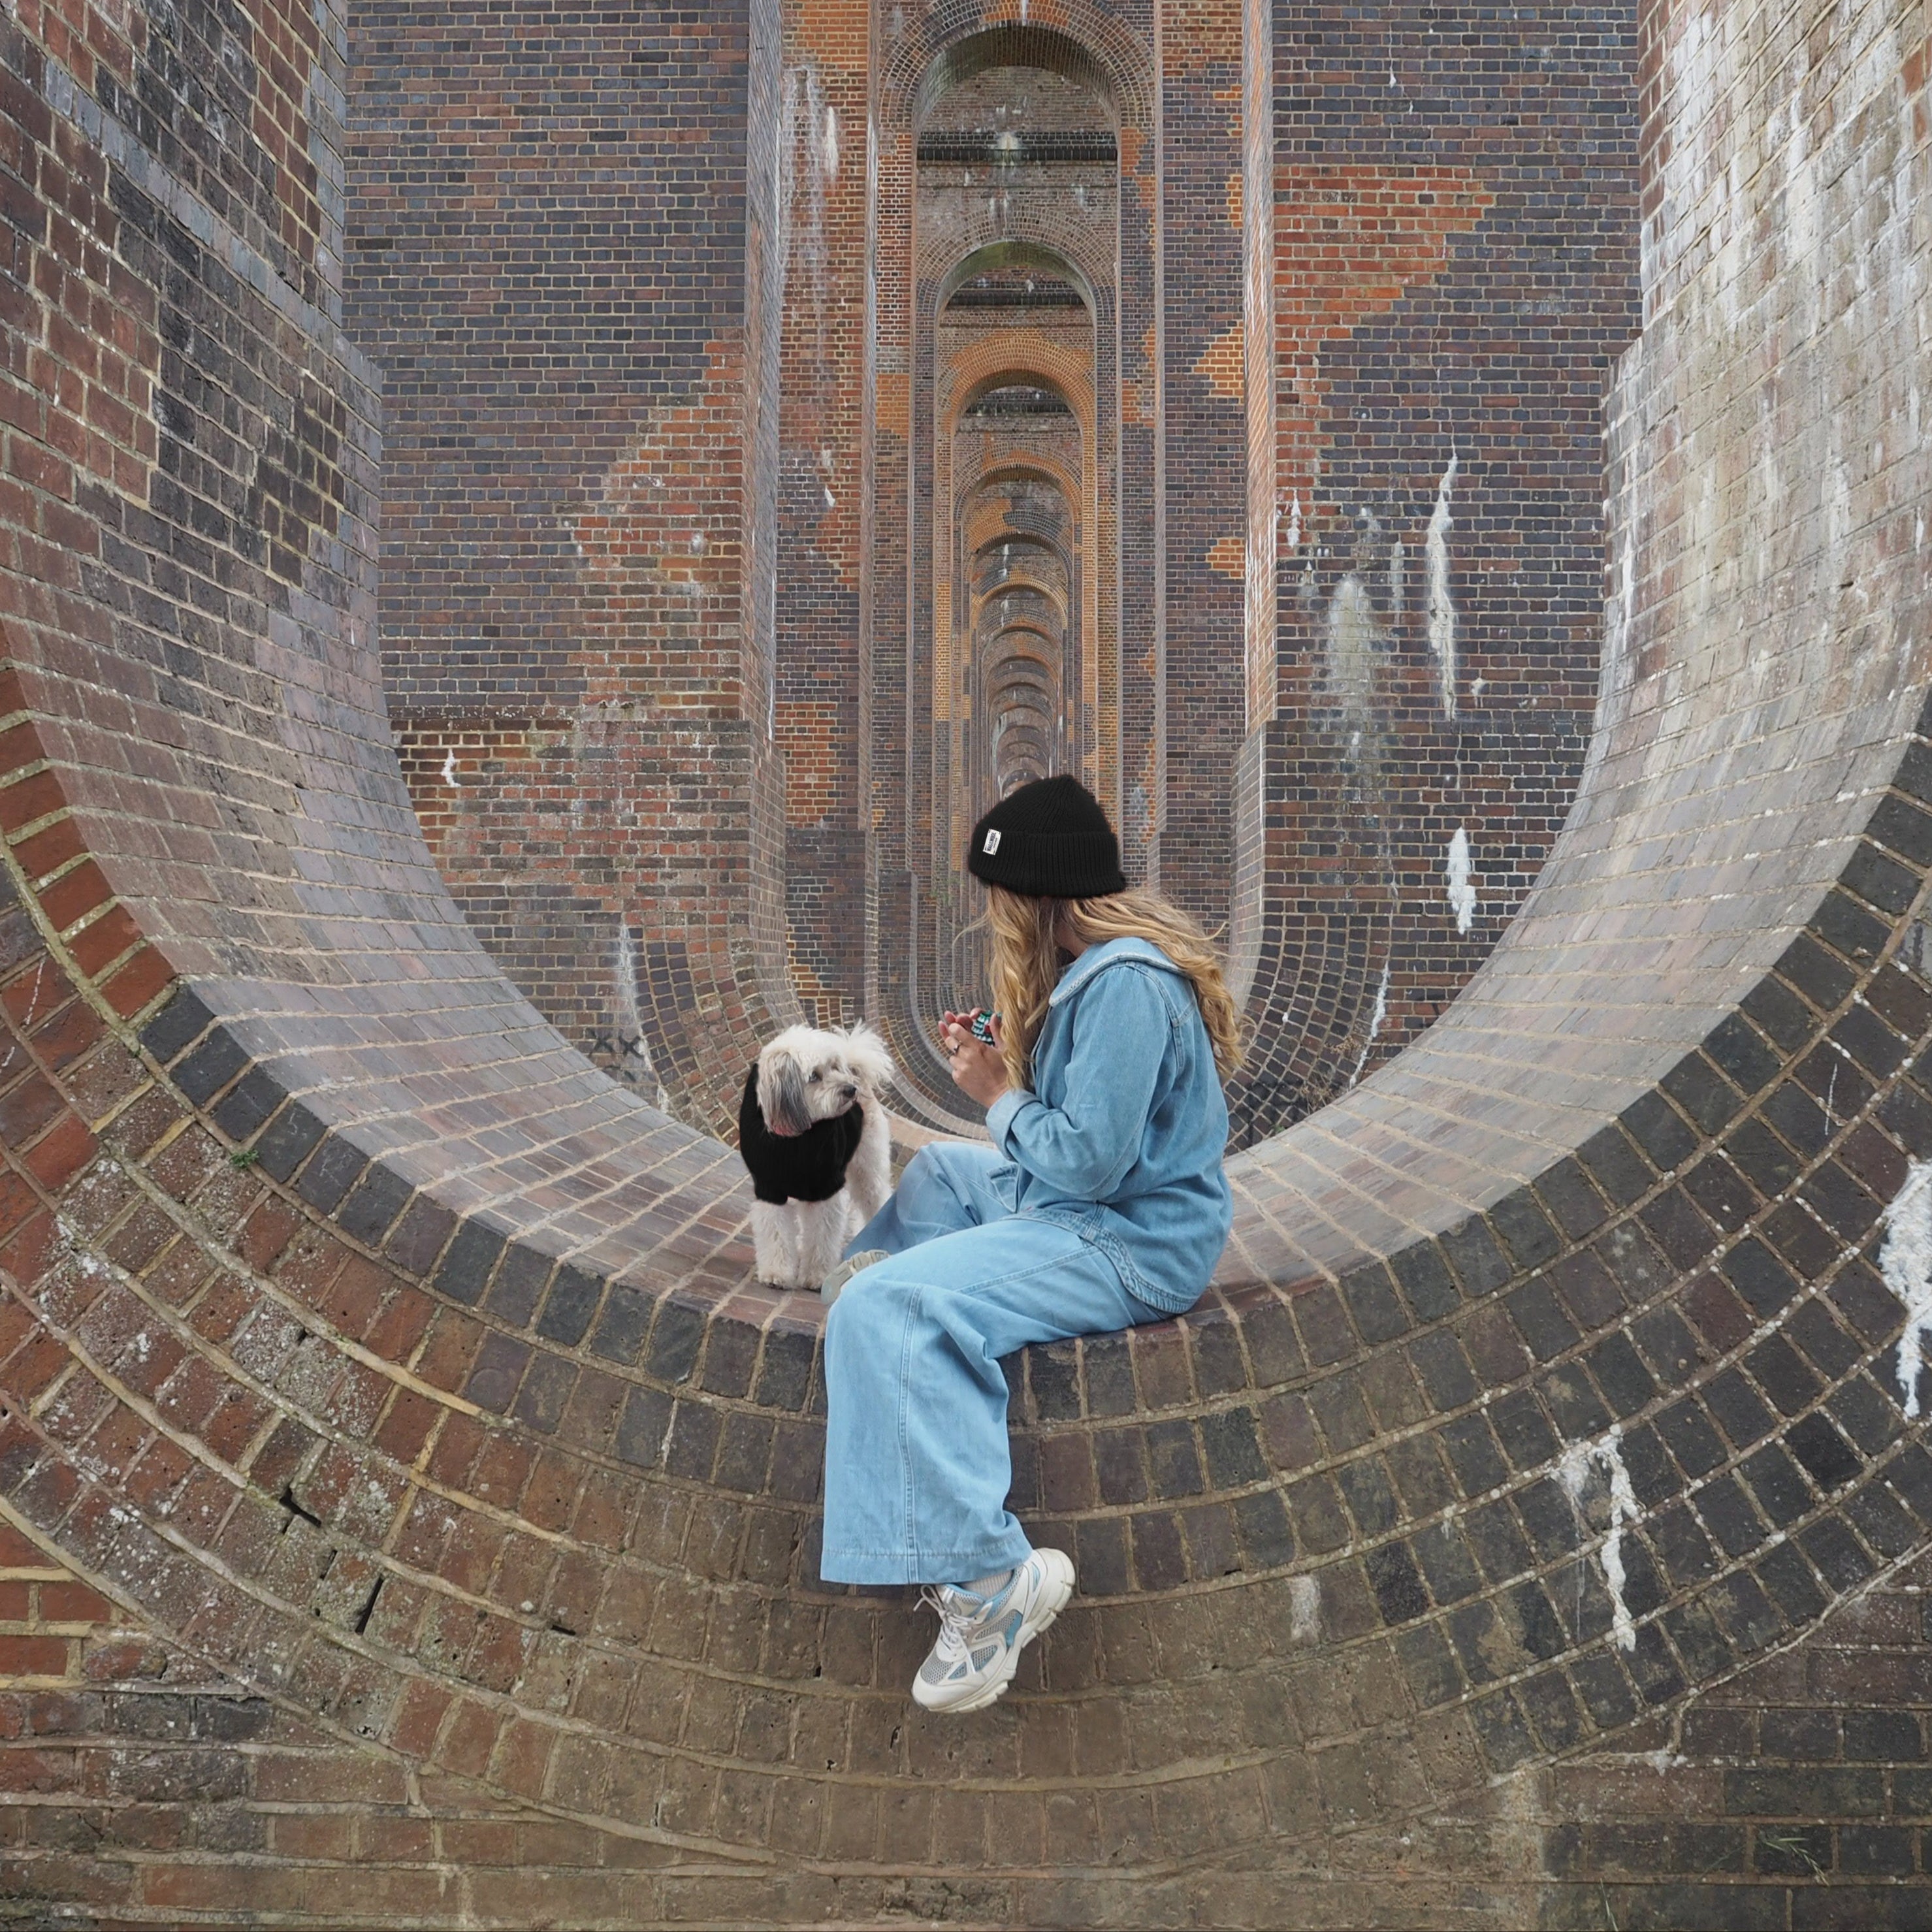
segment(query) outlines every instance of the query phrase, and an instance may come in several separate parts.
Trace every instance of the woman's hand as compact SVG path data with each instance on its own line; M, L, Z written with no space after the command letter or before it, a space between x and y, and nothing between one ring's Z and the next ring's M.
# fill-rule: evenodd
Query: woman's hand
M949 1058L949 1069L956 1084L982 1106L989 1108L1008 1088L1006 1066L998 1043L1000 1023L996 1018L989 1022L994 1042L990 1045L976 1038L970 1030L979 1010L964 1013L948 1011L944 1015L940 1030L940 1045Z

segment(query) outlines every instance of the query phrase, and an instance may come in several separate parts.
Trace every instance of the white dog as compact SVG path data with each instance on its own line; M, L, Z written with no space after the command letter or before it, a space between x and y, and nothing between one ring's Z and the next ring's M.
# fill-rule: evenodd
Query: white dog
M770 1286L818 1290L851 1237L882 1207L891 1190L890 1130L880 1096L893 1080L894 1065L882 1039L862 1022L847 1029L788 1028L764 1047L747 1076L740 1115L740 1150L755 1186L752 1219L758 1277Z

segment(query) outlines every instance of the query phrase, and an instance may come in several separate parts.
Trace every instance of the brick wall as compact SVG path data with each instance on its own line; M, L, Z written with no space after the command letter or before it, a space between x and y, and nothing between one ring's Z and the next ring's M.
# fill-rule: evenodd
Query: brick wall
M539 32L507 32L498 16L370 5L353 14L347 326L385 370L386 420L381 626L389 706L442 875L521 991L599 1064L654 1096L668 1085L693 1118L722 1126L746 1063L773 1023L761 982L782 996L783 764L770 736L771 613L778 500L751 474L779 448L778 312L786 286L788 141L746 147L747 102L756 86L782 113L775 8L556 15Z
M1374 1078L1234 1160L1237 1232L1208 1298L1188 1318L1015 1358L1016 1507L1079 1562L1083 1589L996 1711L940 1725L905 1697L926 1632L899 1594L818 1584L819 1306L754 1283L734 1154L589 1064L502 976L444 887L428 844L488 820L411 808L374 639L380 466L374 376L334 316L333 108L346 70L339 20L309 42L277 15L20 16L0 35L7 219L0 533L8 658L0 680L0 1914L18 1923L612 1926L672 1922L1531 1925L1914 1923L1924 1915L1922 1592L1932 1488L1914 1361L1932 1111L1932 731L1918 520L1932 467L1900 393L1922 360L1928 129L1923 20L1872 0L1818 35L1776 10L1668 4L1643 16L1645 327L1612 394L1605 677L1574 808L1529 898L1450 1012ZM748 1037L784 906L745 850L782 842L742 696L760 634L706 630L726 536L755 551L758 514L706 472L665 515L628 495L623 470L584 548L645 609L689 598L691 736L668 704L610 726L707 762L742 759L710 868L744 918L706 964L707 904L637 923L638 982L689 1022L692 1059ZM545 746L591 714L476 706L404 736L410 776L436 800L494 761L536 794ZM718 404L701 381L647 432L680 448ZM871 899L911 930L918 899L879 867ZM608 655L660 650L670 632L612 620ZM1161 750L1122 698L1123 770ZM185 83L214 73L254 91L244 116ZM719 531L671 565L665 530ZM744 32L747 91L773 44ZM1127 378L1172 375L1159 340Z
M1236 1099L1244 1139L1301 1117L1426 1028L1494 944L1547 853L1580 770L1599 634L1598 405L1610 362L1634 332L1634 112L1628 18L1579 15L1524 43L1512 23L1412 8L1375 33L1248 21L1240 8L1081 7L1026 26L991 10L903 9L876 38L860 5L689 30L670 16L614 27L572 15L512 52L470 22L357 11L347 314L388 375L382 629L393 709L442 872L519 988L595 1060L701 1122L729 1114L738 1049L709 1053L719 1011L850 1017L870 1006L905 1055L915 1109L945 1118L956 1099L926 1044L928 1015L974 952L956 852L988 766L966 685L948 391L990 314L934 321L940 296L974 251L1019 247L1072 265L1092 306L1077 548L1084 598L1061 752L1120 815L1130 859L1214 926L1232 920L1260 1049ZM1012 115L1061 142L1104 131L1117 158L916 164L914 127L961 139ZM526 753L446 772L465 729L526 740ZM1444 873L1455 833L1468 841L1477 907L1463 931ZM665 982L638 967L644 905L679 962ZM862 148L872 89L885 118L874 206ZM1051 381L1053 358L1012 337L1002 353ZM1454 622L1456 664L1444 686L1431 637ZM1249 382L1248 310L1270 332ZM1274 380L1258 446L1255 399L1271 353ZM1270 112L1244 92L1264 51Z
M1602 626L1600 398L1636 322L1633 17L1625 11L1551 18L1526 38L1514 20L1424 6L1380 16L1372 34L1340 17L1310 24L1276 11L1273 213L1276 654L1262 668L1272 697L1250 713L1246 934L1256 958L1250 1000L1262 1048L1236 1100L1239 1133L1256 1136L1324 1104L1432 1023L1522 904L1568 810L1588 736ZM1467 839L1474 908L1462 916L1450 895L1452 842ZM1220 761L1232 762L1232 726L1217 725ZM1222 715L1240 712L1228 683Z

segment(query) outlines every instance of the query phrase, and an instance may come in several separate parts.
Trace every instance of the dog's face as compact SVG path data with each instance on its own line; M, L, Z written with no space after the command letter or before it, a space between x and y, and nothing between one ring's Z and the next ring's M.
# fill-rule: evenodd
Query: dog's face
M878 1034L863 1023L848 1029L821 1030L800 1025L786 1029L765 1046L758 1058L758 1098L767 1128L773 1133L787 1137L803 1132L816 1123L848 1112L864 1095L875 1095L890 1083L893 1072L890 1057Z

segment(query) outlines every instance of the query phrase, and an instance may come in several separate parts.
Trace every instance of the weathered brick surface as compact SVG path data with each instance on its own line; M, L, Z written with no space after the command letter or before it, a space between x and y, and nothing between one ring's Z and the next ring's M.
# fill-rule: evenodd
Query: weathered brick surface
M817 1582L819 1309L750 1282L734 1156L590 1066L510 989L440 881L389 741L372 623L380 461L373 376L336 317L333 106L346 71L340 21L109 20L21 12L0 36L9 189L0 520L0 1914L26 1924L1911 1924L1923 1916L1932 1466L1894 1370L1904 1314L1880 1266L1884 1216L1912 1163L1932 1156L1931 794L1919 513L1930 485L1908 388L1926 337L1921 210L1928 190L1923 24L1874 4L1828 32L1746 5L1646 14L1644 336L1622 364L1612 407L1609 632L1594 751L1562 838L1484 971L1441 1022L1372 1081L1235 1162L1237 1239L1192 1315L1010 1365L1018 1508L1079 1560L1083 1596L1030 1653L1013 1694L964 1724L924 1720L907 1702L922 1632L901 1595ZM663 706L625 714L613 682L612 784L668 747L663 784L730 762L741 810L636 941L693 1064L766 1020L782 776L742 705L764 649L704 560L763 538L739 453L776 435L756 408L732 445L715 386L797 343L747 328L632 447L640 464L716 438L739 486L706 470L668 512L620 460L601 518L572 526L620 586L596 659L615 680L656 652L706 722L682 740ZM1240 150L1190 92L1196 69L1168 29L1068 7L1113 75L1124 201L1119 380L1150 398L1144 217ZM883 66L880 172L910 219L919 77L989 16L912 16ZM403 746L420 789L494 761L542 791L534 715L480 705ZM1151 575L1150 412L1120 429L1121 664ZM1384 225L1392 253L1448 260L1473 214L1446 177ZM1150 90L1202 116L1171 178L1154 166ZM1159 766L1151 691L1118 713L1123 777ZM1209 79L1256 36L1234 16L1204 20ZM1265 688L1213 604L1215 676ZM746 90L778 85L762 16L746 24ZM1232 244L1200 242L1202 277L1240 306ZM1277 206L1340 207L1334 178L1304 170ZM679 518L719 532L676 572L663 538ZM923 838L944 796L935 777L890 830ZM1313 432L1291 410L1266 447L1291 466ZM874 558L909 536L874 502Z
M439 867L475 929L544 1016L610 1072L652 1099L668 1090L690 1118L722 1130L756 1041L796 1007L783 982L784 746L771 734L771 597L777 505L755 470L770 468L777 429L777 321L746 290L784 290L775 3L690 14L566 10L541 31L505 32L494 13L372 5L355 9L347 326L386 371L382 628L389 704L406 772ZM747 156L747 100L754 92L767 130Z
M347 285L352 329L389 371L384 645L406 772L444 877L518 988L596 1061L703 1124L728 1115L740 1052L795 1002L829 1019L869 1011L900 1047L916 1114L944 1120L959 1104L926 1039L934 1010L977 994L974 904L957 866L964 832L1000 785L1056 764L1081 772L1120 818L1130 862L1232 935L1260 1049L1234 1097L1243 1142L1302 1117L1427 1026L1493 945L1548 851L1580 768L1599 634L1598 407L1610 365L1636 326L1631 16L1602 10L1545 23L1533 44L1500 15L1443 26L1432 8L1316 22L1238 5L1076 4L1036 22L999 5L808 8L761 4L706 27L569 14L511 50L463 16L358 11ZM971 584L988 542L977 478L1022 476L1035 502L1008 530L1042 541L1050 576L1038 674L1003 676L1002 612ZM1070 445L960 434L959 406L977 370L1064 391ZM1070 307L1005 309L950 298L988 270L1064 290ZM1470 841L1478 909L1462 922L1444 886L1456 832ZM466 191L424 194L432 153ZM1440 601L1454 608L1454 664L1438 656Z

